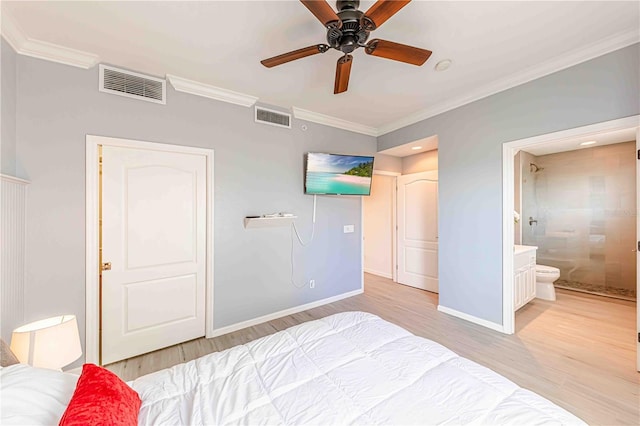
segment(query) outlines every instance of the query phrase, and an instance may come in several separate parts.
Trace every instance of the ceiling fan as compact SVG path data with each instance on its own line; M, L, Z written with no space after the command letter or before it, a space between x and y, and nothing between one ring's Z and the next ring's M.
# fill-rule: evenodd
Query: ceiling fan
M379 0L365 12L358 10L360 0L337 0L336 5L338 10L337 14L325 0L300 0L327 29L327 44L318 44L286 53L260 61L264 66L269 68L299 59L320 53L324 53L331 48L341 51L345 55L338 59L337 64L334 88L334 95L347 91L353 57L350 53L362 46L367 54L420 66L431 56L431 51L385 40L373 39L367 43L370 32L378 28L411 1L409 0Z

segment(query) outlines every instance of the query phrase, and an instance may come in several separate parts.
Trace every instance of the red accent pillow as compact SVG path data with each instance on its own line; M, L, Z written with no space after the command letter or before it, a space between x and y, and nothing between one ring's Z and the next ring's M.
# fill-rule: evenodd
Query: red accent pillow
M76 388L69 404L59 423L60 426L118 425L137 425L141 401L137 393L112 372L93 364L84 364L82 373L77 383Z

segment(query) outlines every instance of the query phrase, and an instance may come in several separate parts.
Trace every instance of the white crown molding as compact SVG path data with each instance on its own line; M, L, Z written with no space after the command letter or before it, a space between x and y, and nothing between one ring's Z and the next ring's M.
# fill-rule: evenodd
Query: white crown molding
M91 53L69 48L51 43L29 38L19 26L13 17L4 10L2 12L2 35L6 40L18 54L55 62L85 69L88 69L96 65L99 61L99 56Z
M5 8L3 8L0 13L1 13L1 34L5 39L12 47L18 53L19 48L28 41L22 30L18 26L14 19L6 12Z
M168 74L166 76L174 88L178 91L213 99L246 107L250 107L256 103L259 97L257 97L241 93L225 89L199 82Z
M99 56L91 53L85 52L38 40L28 39L27 43L23 44L17 53L35 58L47 60L84 69L88 69L93 67L100 62Z
M378 128L378 135L380 136L464 105L551 74L634 44L640 42L640 29L631 29L601 40L593 44L547 61L484 86L464 96L452 99L429 108L418 111L400 119L382 126Z
M377 128L357 123L326 115L302 109L295 107L291 107L295 118L328 126L350 131L376 137L379 133Z
M0 174L0 180L19 184L26 185L30 184L30 181L14 176L4 174Z

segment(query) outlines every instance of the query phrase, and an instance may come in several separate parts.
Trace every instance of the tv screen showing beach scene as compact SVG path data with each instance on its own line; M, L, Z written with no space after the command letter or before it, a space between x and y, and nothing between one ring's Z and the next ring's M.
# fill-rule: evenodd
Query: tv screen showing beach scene
M374 157L368 156L358 156L317 153L308 153L305 183L305 193L310 194L341 195L370 195L371 182Z

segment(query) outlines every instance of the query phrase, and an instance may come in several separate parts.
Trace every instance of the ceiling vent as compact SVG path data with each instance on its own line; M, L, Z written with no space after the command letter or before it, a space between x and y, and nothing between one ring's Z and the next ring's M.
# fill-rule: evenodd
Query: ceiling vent
M165 80L101 64L100 66L99 85L99 91L114 94L161 104L166 104L166 82Z
M291 129L291 114L285 113L256 106L255 109L255 121L259 123L271 125L279 127L287 128Z

